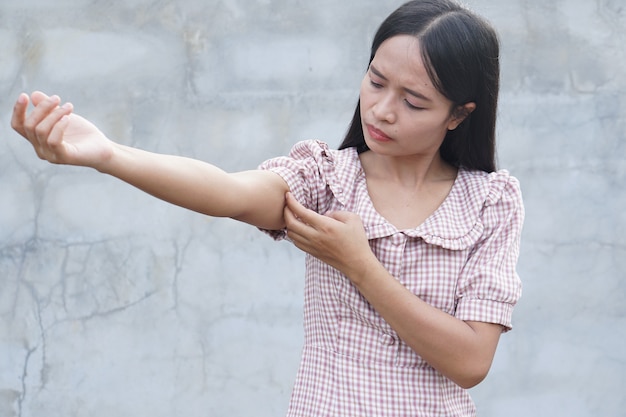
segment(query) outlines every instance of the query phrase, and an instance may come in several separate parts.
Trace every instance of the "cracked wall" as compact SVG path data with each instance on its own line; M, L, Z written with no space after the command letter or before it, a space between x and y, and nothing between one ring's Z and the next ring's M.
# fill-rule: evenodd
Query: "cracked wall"
M120 143L217 162L225 170L250 169L268 157L286 153L296 140L320 138L337 147L354 108L372 34L382 18L402 2L383 0L301 2L278 0L133 1L121 2L66 0L54 1L35 0L0 4L0 84L2 88L0 138L0 417L147 415L158 416L284 415L297 367L302 340L301 322L303 255L286 243L275 243L252 228L228 220L208 218L162 203L113 179L88 170L44 164L8 126L12 105L19 92L39 89L60 95ZM494 22L502 39L502 78L498 162L521 180L527 212L519 269L525 292L514 316L514 331L503 337L489 377L472 392L482 416L618 416L626 407L625 291L626 251L624 210L626 101L626 4L621 0L511 0L468 0L468 4Z

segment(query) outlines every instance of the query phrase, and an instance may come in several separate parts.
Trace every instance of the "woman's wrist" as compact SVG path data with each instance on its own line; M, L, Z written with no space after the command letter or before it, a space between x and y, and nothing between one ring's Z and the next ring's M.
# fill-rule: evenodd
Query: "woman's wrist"
M133 151L133 148L118 144L109 140L109 147L107 150L103 150L102 153L91 167L102 173L114 176L119 177L119 172L120 167L124 167L128 168L130 165L130 157Z
M352 262L351 265L346 266L345 271L342 271L351 281L357 288L365 286L370 279L384 273L389 274L374 254L370 251L368 255L355 262Z

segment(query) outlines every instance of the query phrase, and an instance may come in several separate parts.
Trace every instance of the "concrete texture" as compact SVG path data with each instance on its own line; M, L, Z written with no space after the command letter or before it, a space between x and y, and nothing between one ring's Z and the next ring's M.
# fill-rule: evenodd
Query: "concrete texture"
M317 137L337 147L350 118L367 61L370 40L379 23L400 1L191 0L183 1L3 0L0 6L0 296L0 417L113 416L284 416L300 353L303 255L286 243L275 243L252 228L229 220L209 218L157 201L116 180L85 169L49 165L38 160L27 143L11 131L8 123L13 102L20 91L41 90L60 94L116 141L155 151L179 154L214 162L228 170L250 169L266 158L286 153L294 142ZM503 336L490 376L473 393L482 417L624 416L626 408L626 210L626 139L626 3L622 0L467 0L468 4L496 24L502 39L502 88L499 127L499 161L522 182L527 212L519 270L524 282L524 295L514 314L514 331Z

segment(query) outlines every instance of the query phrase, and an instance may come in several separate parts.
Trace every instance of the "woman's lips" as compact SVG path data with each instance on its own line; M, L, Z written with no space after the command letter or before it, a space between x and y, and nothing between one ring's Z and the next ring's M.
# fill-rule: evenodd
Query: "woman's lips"
M367 127L368 132L371 138L377 141L384 142L388 142L392 140L392 139L383 132L373 126L368 124Z

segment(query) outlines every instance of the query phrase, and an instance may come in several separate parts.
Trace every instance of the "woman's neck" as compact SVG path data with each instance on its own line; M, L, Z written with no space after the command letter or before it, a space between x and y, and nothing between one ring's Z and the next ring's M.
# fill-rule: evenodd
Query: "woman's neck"
M369 178L397 184L407 188L420 189L424 184L428 183L455 180L457 173L457 168L449 164L442 159L438 153L430 157L423 156L400 157L390 156L377 154L371 151L360 153L361 163L366 174Z

